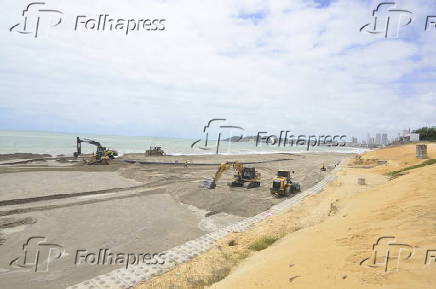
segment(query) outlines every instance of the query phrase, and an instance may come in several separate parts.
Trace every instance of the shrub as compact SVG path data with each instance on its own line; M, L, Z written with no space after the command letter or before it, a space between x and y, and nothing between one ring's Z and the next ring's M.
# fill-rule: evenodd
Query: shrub
M271 245L279 239L278 237L270 237L266 236L254 241L251 245L250 243L249 249L252 250L256 251L260 251L265 249Z

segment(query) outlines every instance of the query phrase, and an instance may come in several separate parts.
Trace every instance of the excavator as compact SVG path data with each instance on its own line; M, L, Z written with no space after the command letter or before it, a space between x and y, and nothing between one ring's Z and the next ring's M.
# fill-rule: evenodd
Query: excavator
M272 186L270 190L271 194L277 196L277 197L288 196L293 193L296 193L301 191L300 184L298 183L292 182L291 177L291 172L286 170L282 170L278 171L277 176L273 179Z
M243 163L235 162L227 162L219 165L218 169L215 174L214 178L205 180L202 186L209 189L214 189L217 182L225 171L229 169L233 169L236 173L234 176L234 181L227 183L231 187L244 187L245 184L247 184L247 188L254 188L260 186L260 173L256 172L255 168L250 168L244 167Z
M108 165L110 160L114 159L117 155L118 157L118 152L114 150L103 147L100 142L93 140L87 139L83 139L83 140L78 137L76 139L76 144L77 150L74 154L74 157L77 158L82 154L81 149L82 142L83 143L87 143L96 146L97 148L96 152L94 156L88 159L85 159L85 162L89 165Z

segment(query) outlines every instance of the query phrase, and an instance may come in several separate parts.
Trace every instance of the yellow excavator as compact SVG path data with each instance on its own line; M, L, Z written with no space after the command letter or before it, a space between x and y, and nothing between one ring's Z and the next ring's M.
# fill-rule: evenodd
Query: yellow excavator
M270 190L271 194L277 196L277 197L288 196L291 194L296 193L301 191L300 184L298 183L292 182L291 177L291 172L286 170L282 170L278 171L277 176L273 179L272 186Z
M96 153L91 157L83 160L89 165L108 165L110 160L114 159L117 155L118 157L118 152L114 150L103 147L100 142L88 139L80 139L78 136L76 139L76 144L77 150L78 151L74 152L74 157L77 158L82 154L81 149L81 144L83 143L87 143L93 145L97 147Z
M208 179L203 182L203 187L210 189L214 189L216 187L216 183L221 177L224 172L229 169L233 169L236 173L234 176L234 181L227 184L231 187L244 187L245 184L247 184L247 188L254 188L260 186L260 173L256 172L255 168L250 168L244 167L243 163L235 162L227 162L219 165L218 170L217 170L213 179Z

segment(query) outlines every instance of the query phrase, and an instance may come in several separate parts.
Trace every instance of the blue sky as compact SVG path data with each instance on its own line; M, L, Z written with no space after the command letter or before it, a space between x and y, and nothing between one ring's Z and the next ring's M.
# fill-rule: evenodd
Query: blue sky
M21 12L29 2L21 0L5 0L0 21L0 130L34 130L197 138L205 122L212 118L227 118L232 124L242 126L252 133L261 130L276 132L285 129L304 134L344 134L365 137L367 133L386 132L393 135L403 128L435 125L436 92L436 31L424 31L426 15L436 15L434 1L398 1L396 7L413 11L414 22L400 29L399 37L386 39L381 36L359 31L360 27L372 21L372 12L379 2L350 0L322 1L303 0L285 1L171 1L131 0L127 6L119 1L47 1L48 8L62 10L63 23L56 27L41 26L39 38L8 31L11 26L22 21ZM74 31L75 16L97 17L104 12L115 18L166 18L166 30L156 32L136 31L127 36L120 32Z
M329 6L331 2L334 2L330 0L314 0L314 2L318 4L318 7L323 8Z

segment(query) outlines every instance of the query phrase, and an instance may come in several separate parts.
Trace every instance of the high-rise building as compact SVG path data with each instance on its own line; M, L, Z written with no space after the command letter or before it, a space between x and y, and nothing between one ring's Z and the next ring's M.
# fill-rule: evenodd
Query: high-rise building
M381 139L381 134L379 133L377 133L375 139L375 144L378 145L382 144Z
M382 136L382 145L387 145L389 143L388 138L388 137L387 133L383 133Z

